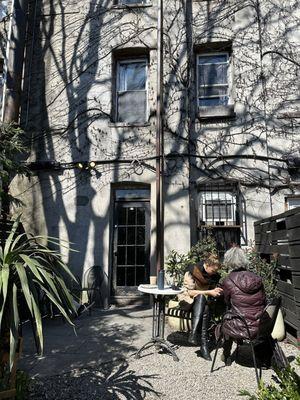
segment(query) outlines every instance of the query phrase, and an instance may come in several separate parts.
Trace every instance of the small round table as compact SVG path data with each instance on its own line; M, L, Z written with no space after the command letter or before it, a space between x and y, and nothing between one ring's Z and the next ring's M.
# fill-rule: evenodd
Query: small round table
M155 347L162 348L166 350L173 355L173 361L179 361L179 359L175 352L171 347L167 340L164 338L165 318L165 300L167 296L175 296L183 292L183 289L174 290L170 286L166 286L161 290L155 285L148 285L144 284L139 286L138 289L140 292L145 293L152 295L153 301L152 331L152 336L151 340L141 347L141 349L136 353L135 358L139 358L142 351L154 345Z

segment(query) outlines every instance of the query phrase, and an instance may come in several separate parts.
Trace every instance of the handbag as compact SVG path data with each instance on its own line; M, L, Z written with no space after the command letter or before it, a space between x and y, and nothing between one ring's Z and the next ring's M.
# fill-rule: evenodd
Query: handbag
M285 332L285 328L283 314L281 309L279 309L278 312L274 326L271 334L272 338L278 341L282 341L284 340L286 335Z

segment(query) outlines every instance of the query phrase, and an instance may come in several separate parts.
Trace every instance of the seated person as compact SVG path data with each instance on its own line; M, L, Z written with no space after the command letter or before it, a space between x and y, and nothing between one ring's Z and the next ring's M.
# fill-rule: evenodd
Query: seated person
M183 284L184 288L184 292L178 296L179 303L180 307L186 310L192 309L192 331L189 337L189 342L193 344L197 344L197 334L201 333L201 342L200 353L203 358L210 361L211 359L208 347L208 329L210 316L209 313L208 300L209 296L218 297L222 295L223 289L216 287L216 286L221 276L217 273L220 267L220 263L216 255L210 254L204 261L190 266L184 276L184 280Z
M228 310L223 319L222 331L225 336L225 340L223 348L223 354L222 358L226 366L231 364L230 356L233 339L248 339L248 334L245 325L241 319L231 317L231 312L236 313L243 316L249 328L250 338L256 337L258 331L260 320L266 304L266 299L263 285L262 278L254 273L247 270L248 261L244 251L239 247L233 244L233 247L226 252L224 256L224 264L231 269L233 269L225 279L222 285L224 297Z

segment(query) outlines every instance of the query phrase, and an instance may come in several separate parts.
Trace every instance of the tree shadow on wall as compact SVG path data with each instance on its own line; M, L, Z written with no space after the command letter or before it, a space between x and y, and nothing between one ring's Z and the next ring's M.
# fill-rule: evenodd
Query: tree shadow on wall
M158 375L137 375L134 370L129 369L128 361L121 360L114 363L108 363L102 364L95 368L89 369L78 370L58 376L49 377L33 381L30 394L29 399L34 400L43 399L56 400L59 391L61 400L70 399L88 398L92 400L115 400L119 399L134 400L142 400L149 394L159 397L160 393L153 388L153 380L159 379ZM54 389L49 390L50 387Z

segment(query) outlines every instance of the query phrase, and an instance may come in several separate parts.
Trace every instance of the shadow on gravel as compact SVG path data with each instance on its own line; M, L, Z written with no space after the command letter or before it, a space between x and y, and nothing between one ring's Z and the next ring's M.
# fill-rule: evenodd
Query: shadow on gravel
M159 379L159 375L138 375L132 370L128 369L128 363L124 360L120 360L113 363L106 363L94 368L80 369L60 375L32 380L29 397L28 400L41 400L47 398L47 400L71 400L81 400L85 399L94 400L115 400L119 399L134 400L143 400L147 395L151 394L159 398L161 393L153 389L153 380Z

